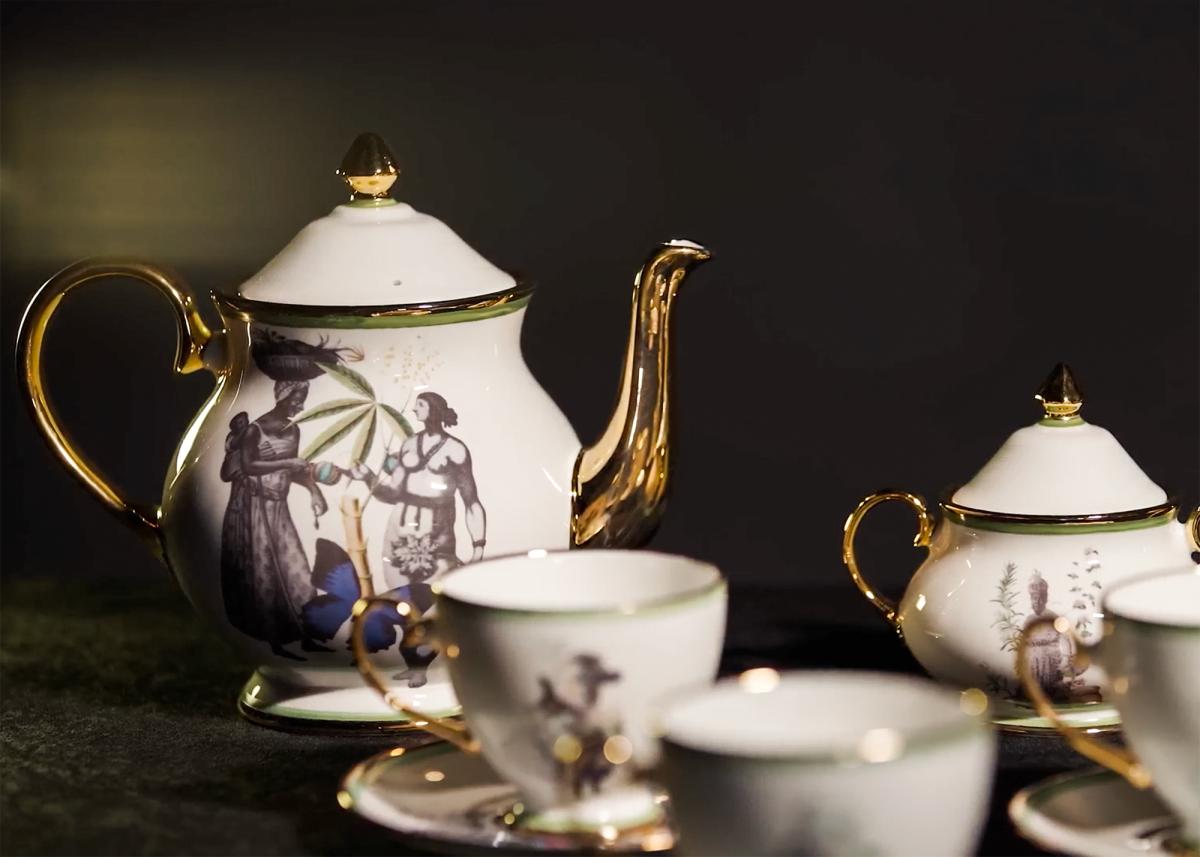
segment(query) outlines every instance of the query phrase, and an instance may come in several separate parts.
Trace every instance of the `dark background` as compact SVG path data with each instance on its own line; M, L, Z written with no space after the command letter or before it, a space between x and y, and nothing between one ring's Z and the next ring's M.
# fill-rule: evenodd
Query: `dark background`
M242 669L200 649L216 635L184 623L157 563L65 474L41 443L14 389L13 345L21 311L41 281L79 256L128 253L180 269L198 294L237 287L302 227L344 199L333 170L358 131L381 132L405 168L395 195L442 219L496 264L526 272L542 285L529 310L523 343L528 362L587 442L603 427L613 400L625 337L632 275L655 242L683 236L711 245L715 259L686 282L675 313L676 451L672 507L653 546L713 560L731 577L734 596L727 669L761 661L772 646L792 653L777 664L912 667L896 639L854 590L839 560L841 522L862 496L887 484L935 497L977 470L1011 431L1039 417L1032 395L1057 360L1070 362L1086 395L1085 418L1111 429L1151 477L1190 508L1200 492L1197 211L1197 4L1188 2L578 4L437 2L389 4L3 3L2 94L3 551L6 683L24 677L31 689L10 718L22 762L19 850L63 820L41 797L72 791L101 820L63 840L81 851L125 847L121 818L142 818L142 850L197 850L169 833L180 793L195 827L265 850L274 828L246 808L295 816L300 785L324 808L336 780L294 780L292 791L230 778L219 752L295 766L294 743L221 719L184 761L213 778L162 789L159 734L175 734L199 712L225 718ZM137 499L155 499L176 440L211 385L208 376L171 377L174 328L162 299L135 284L117 283L73 295L50 333L47 371L60 411L82 446ZM903 509L882 508L863 534L864 565L883 589L897 595L921 556L907 547L914 523ZM124 733L102 717L81 736L106 750L83 782L53 779L51 757L97 703L131 718ZM332 778L365 752L328 744L319 776ZM112 808L101 797L122 775L135 782ZM1025 782L1010 771L998 800ZM862 631L819 632L819 619ZM346 847L340 829L319 847ZM999 802L990 829L1007 831ZM989 839L992 854L1013 841Z
M734 582L796 588L850 586L838 559L841 523L862 495L888 484L934 497L973 474L1011 431L1039 416L1032 394L1057 360L1070 362L1086 394L1085 417L1112 430L1154 480L1193 503L1198 489L1197 10L1196 3L794 4L783 18L775 5L495 3L281 4L3 4L4 574L160 576L156 562L73 483L40 443L13 392L12 345L23 304L52 272L83 255L126 253L176 267L199 293L237 287L303 226L343 200L333 169L359 130L381 132L404 165L397 196L443 219L494 263L527 272L540 283L523 336L527 361L587 441L601 429L615 395L632 275L653 243L682 235L711 245L715 259L685 284L676 315L677 461L671 510L654 545L718 562ZM162 300L141 286L89 287L66 305L48 341L53 395L81 444L137 498L159 497L167 458L211 382L208 376L171 377L174 329ZM896 592L920 557L905 547L913 525L904 509L885 509L864 533L870 574Z

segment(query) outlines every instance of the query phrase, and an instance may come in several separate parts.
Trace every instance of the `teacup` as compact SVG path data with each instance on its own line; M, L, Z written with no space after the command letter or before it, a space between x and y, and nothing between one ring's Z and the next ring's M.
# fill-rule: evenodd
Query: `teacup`
M714 681L722 647L727 602L726 583L716 567L695 560L645 551L538 551L469 564L442 576L436 587L430 643L444 653L453 687L463 707L466 727L409 710L374 671L361 640L369 609L383 605L409 618L414 607L378 597L357 603L352 639L360 671L394 708L419 718L417 724L471 752L481 752L498 774L518 787L523 799L512 815L530 828L560 832L590 832L608 835L658 821L663 810L642 774L657 761L658 745L646 727L647 703L664 693Z
M1124 776L1137 789L1152 786L1179 817L1185 844L1195 850L1200 843L1200 569L1192 566L1139 576L1109 588L1102 601L1104 635L1093 645L1080 638L1070 621L1062 617L1040 619L1023 631L1017 659L1022 682L1040 715L1051 721L1078 752ZM1107 685L1106 697L1112 700L1120 714L1125 738L1133 752L1103 742L1060 721L1044 689L1057 674L1082 672L1091 662L1101 666Z
M996 740L984 716L988 701L982 690L952 691L924 678L858 671L813 671L781 673L761 667L664 703L656 720L663 747L658 777L668 789L681 836L680 849L685 854L958 855L972 853L987 810Z

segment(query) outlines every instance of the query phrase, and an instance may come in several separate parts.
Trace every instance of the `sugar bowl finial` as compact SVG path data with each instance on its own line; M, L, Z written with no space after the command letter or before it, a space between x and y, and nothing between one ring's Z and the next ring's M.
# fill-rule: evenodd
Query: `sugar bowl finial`
M1083 404L1083 398L1068 365L1064 363L1058 363L1043 383L1035 397L1043 405L1046 420L1067 421L1080 419L1078 414Z
M353 141L336 173L344 179L352 190L351 200L358 201L390 202L390 190L400 172L393 154L380 136L370 131L361 134Z

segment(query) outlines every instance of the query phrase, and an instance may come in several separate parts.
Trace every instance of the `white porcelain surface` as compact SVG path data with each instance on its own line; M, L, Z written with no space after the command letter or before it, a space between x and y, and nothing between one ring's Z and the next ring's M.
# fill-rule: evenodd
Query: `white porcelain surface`
M427 392L439 394L457 414L457 424L444 429L463 449L484 515L481 532L471 533L465 493L450 490L453 511L452 544L421 548L440 555L439 566L472 560L475 540L484 540L483 557L530 549L567 547L570 532L571 474L580 445L569 423L530 374L518 348L523 309L503 316L456 324L390 329L350 330L284 327L254 323L254 327L289 341L347 348L343 365L366 378L380 401L403 415L415 433L424 429L418 397ZM304 652L294 639L281 647L299 660L272 654L268 633L249 634L231 623L222 570L223 531L234 495L233 483L222 478L235 419L254 421L276 407L277 384L251 360L250 325L229 317L224 356L227 371L181 440L166 479L162 521L169 563L192 603L250 661L291 682L325 688L362 688L347 647L349 606L357 594L345 593L339 606L346 620L331 639L322 641L328 652ZM304 558L291 584L290 608L298 614L327 592L303 580L305 567L317 571L318 539L332 542L345 555L346 540L339 505L345 496L364 502L363 527L375 593L385 593L407 580L388 559L401 505L368 495L367 483L342 474L335 485L317 484L328 511L314 516L313 495L298 477L283 487L287 507L275 509L274 531L293 526ZM308 382L300 407L304 412L329 401L363 398L324 372ZM380 413L366 463L378 475L387 447L396 452L401 445ZM348 471L361 426L314 458ZM339 414L298 424L300 452L340 418ZM407 666L394 645L374 656L382 668L396 674ZM270 552L279 541L255 537L253 549ZM259 595L242 599L246 612L262 611ZM433 472L435 462L418 476L433 483L448 478ZM251 581L272 575L244 574Z
M324 687L310 684L298 685L288 680L290 673L281 675L267 667L255 672L245 684L239 697L239 708L245 716L257 722L303 731L307 725L315 729L354 732L372 731L366 725L399 726L409 719L389 706L374 689L361 684L351 687L340 686ZM405 704L430 716L445 717L460 714L460 707L442 666L435 664L429 671L428 681L419 688L411 688L399 683L392 690Z
M589 850L610 853L643 853L667 850L674 844L674 833L659 808L666 799L660 791L654 794L655 815L648 823L632 830L603 830L581 837L576 834L543 830L505 822L505 816L523 800L517 788L496 774L483 758L462 753L450 745L441 743L412 750L397 750L379 755L357 766L344 778L338 800L343 807L410 840L421 840L421 849L461 854L464 848L537 853L578 853Z
M1104 604L1113 629L1111 635L1089 652L1105 672L1110 698L1121 714L1126 742L1150 773L1154 788L1182 822L1185 839L1200 845L1200 570L1191 568L1129 581L1109 592Z
M1018 792L1009 804L1009 814L1019 833L1045 850L1080 857L1165 857L1178 854L1179 823L1153 791L1136 789L1112 772L1089 769L1055 776Z
M551 553L536 551L531 555L472 564L444 577L434 633L448 655L447 664L468 725L482 745L484 755L499 774L518 786L528 807L555 825L593 829L642 823L653 809L651 793L636 789L638 772L656 763L658 747L646 728L647 704L659 695L711 682L716 673L724 635L727 592L717 569L704 563L650 552L602 551Z
M1033 619L1045 616L1066 616L1083 639L1093 642L1103 635L1102 595L1111 585L1153 569L1176 566L1190 554L1183 525L1173 521L1151 528L1113 532L1039 534L998 532L977 529L944 519L937 530L928 556L912 578L899 605L898 618L904 639L918 661L936 678L962 686L980 687L1000 699L1021 699L1015 668L1017 634ZM1086 703L1101 699L1099 671L1093 668L1064 680L1053 701L1063 704ZM1062 669L1067 669L1071 646L1066 639L1040 650L1047 659L1058 659Z
M1105 606L1115 616L1144 622L1189 628L1200 627L1200 569L1193 567L1181 567L1173 570L1166 569L1160 574L1140 575L1125 585L1112 589L1105 598Z
M1168 496L1140 468L1111 433L1103 428L1085 423L1067 426L1049 426L1038 423L1015 431L974 477L955 492L953 502L970 508L1022 515L1088 515L1142 509L1165 503Z
M769 670L753 670L736 679L725 679L711 689L664 702L657 722L663 738L663 760L658 773L668 790L680 832L681 854L962 855L972 853L986 813L995 751L994 733L979 717L984 699L978 692L962 695L922 678L865 672L806 672L777 674Z
M318 306L380 306L439 301L488 294L513 287L513 277L492 265L437 218L417 211L404 202L378 207L339 206L306 226L275 257L238 289L242 296L261 301Z

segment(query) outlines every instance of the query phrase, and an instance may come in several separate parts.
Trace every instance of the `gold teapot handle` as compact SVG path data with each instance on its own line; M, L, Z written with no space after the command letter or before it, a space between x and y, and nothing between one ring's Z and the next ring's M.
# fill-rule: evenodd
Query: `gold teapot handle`
M1070 621L1064 617L1043 617L1033 622L1023 630L1019 639L1017 654L1017 670L1024 691L1040 716L1050 722L1059 733L1063 735L1072 748L1087 758L1116 772L1137 789L1146 789L1152 784L1149 772L1130 751L1095 739L1082 729L1068 725L1059 716L1034 673L1028 658L1029 639L1036 632L1049 628L1061 635L1068 635L1073 642L1075 651L1071 661L1074 669L1081 672L1090 665L1089 647L1076 635Z
M416 645L421 643L437 646L431 639L431 619L422 616L415 604L383 596L372 596L359 599L352 608L351 644L356 666L367 684L379 693L392 709L408 717L414 726L451 743L468 753L479 754L480 746L464 724L453 719L435 717L403 704L390 689L371 661L364 639L366 617L375 609L385 608L396 612L408 624L403 633L402 645Z
M883 615L888 622L899 632L900 628L896 603L878 592L866 582L859 568L854 547L854 541L857 530L867 512L881 503L894 500L906 503L914 510L918 518L918 531L913 541L915 547L930 547L934 528L934 522L921 498L911 493L898 491L884 491L870 495L861 502L845 521L844 528L842 558L854 582L860 591Z
M180 279L152 265L129 260L87 259L66 267L45 283L34 296L23 317L18 335L19 379L22 391L44 440L65 466L106 508L138 533L161 558L162 553L157 506L142 506L127 499L77 449L59 422L47 396L42 361L45 334L50 321L65 296L78 286L105 277L125 277L139 280L153 287L169 301L174 312L179 335L175 366L176 373L187 374L203 368L202 351L212 335L195 308L192 298Z

